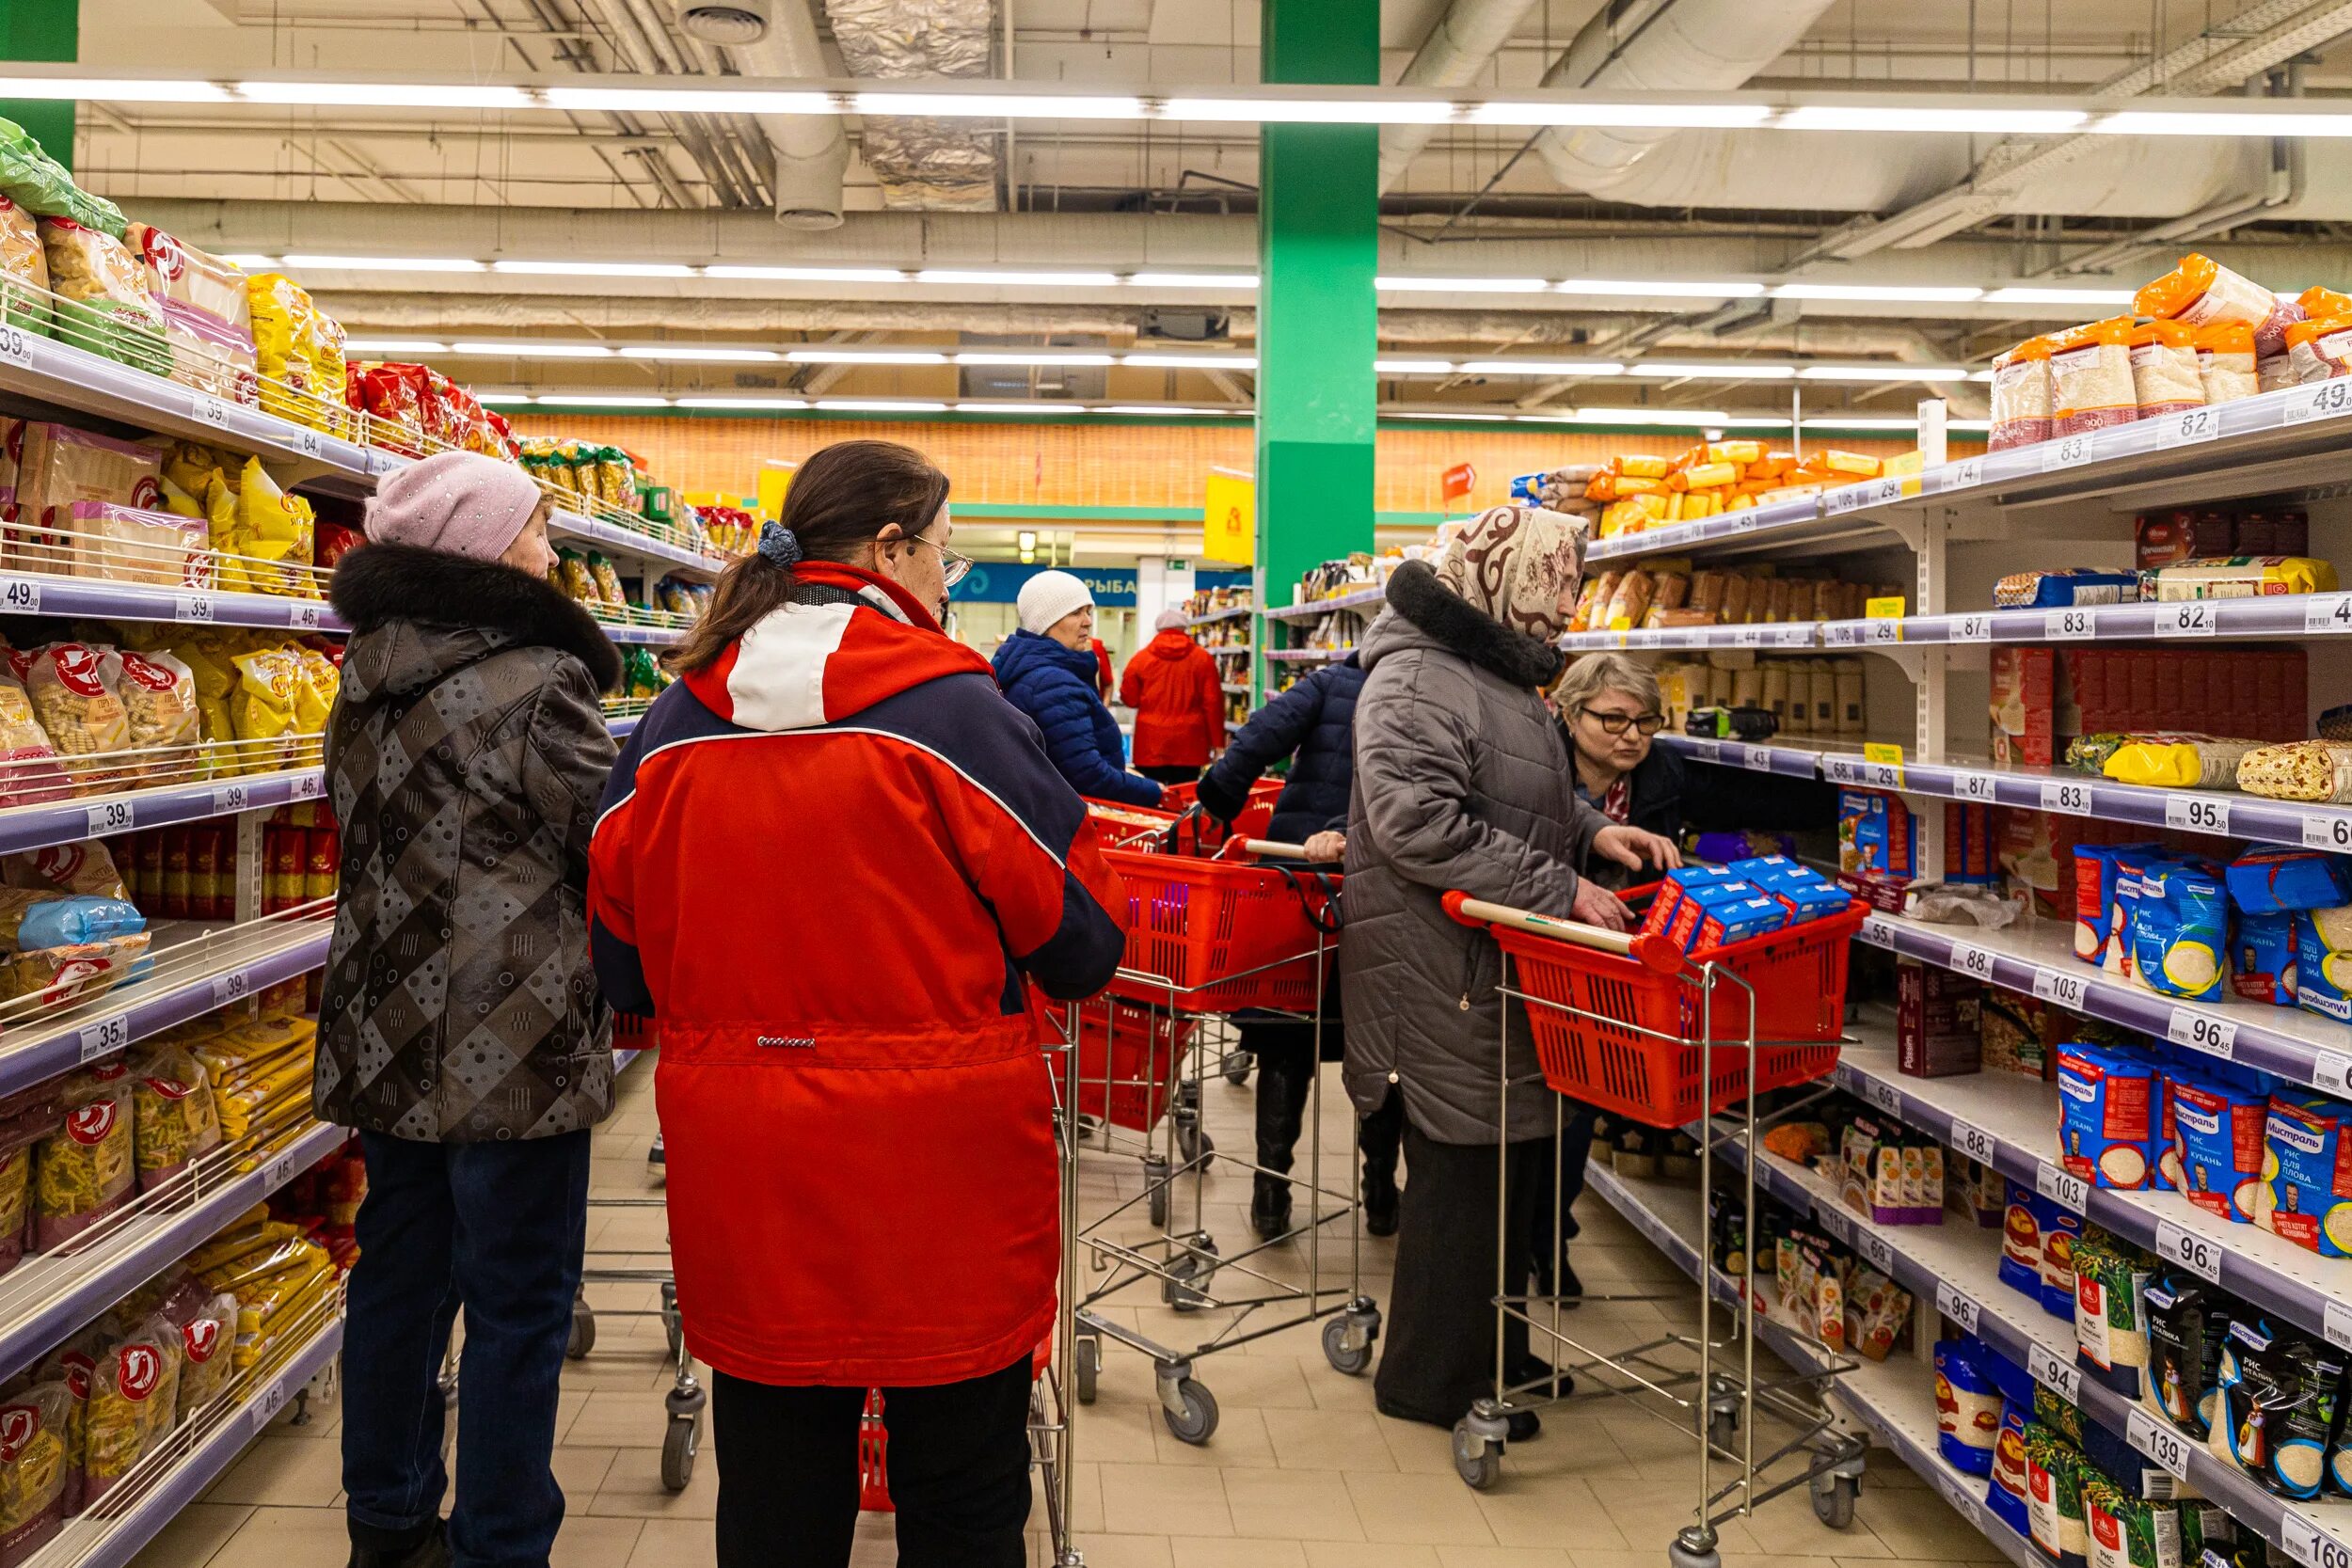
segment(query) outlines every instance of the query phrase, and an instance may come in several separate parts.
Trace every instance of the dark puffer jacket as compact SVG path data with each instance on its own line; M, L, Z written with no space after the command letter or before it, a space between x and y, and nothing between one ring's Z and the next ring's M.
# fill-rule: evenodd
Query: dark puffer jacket
M1357 655L1350 654L1344 662L1314 670L1253 715L1200 783L1197 795L1205 809L1230 822L1245 806L1249 786L1279 760L1295 753L1265 837L1297 844L1320 831L1344 831L1354 773L1353 730L1357 699L1366 678Z
M619 676L619 654L588 613L546 583L512 567L411 546L371 543L342 560L329 587L333 607L354 627L326 741L326 780L342 832L341 883L320 1019L312 1102L320 1119L424 1142L484 1142L551 1135L592 1126L611 1108L611 1020L590 970L584 906L590 836L615 751L597 696Z
M1016 630L997 651L993 663L996 682L1006 697L1039 727L1051 762L1080 796L1149 808L1158 804L1163 789L1157 783L1124 770L1124 751L1118 724L1095 691L1100 666L1091 651L1073 651L1048 638L1024 630Z

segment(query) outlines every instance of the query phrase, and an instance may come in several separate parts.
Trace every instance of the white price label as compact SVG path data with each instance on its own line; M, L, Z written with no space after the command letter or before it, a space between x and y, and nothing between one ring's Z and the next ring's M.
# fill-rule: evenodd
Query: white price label
M2280 1523L2281 1543L2287 1554L2306 1568L2352 1568L2352 1549L2316 1523L2293 1509L2282 1510Z
M1936 1477L1939 1490L1952 1510L1972 1528L1982 1529L1981 1510L1978 1499L1962 1481L1940 1473Z
M1894 1273L1894 1252L1887 1240L1866 1227L1857 1227L1854 1233L1854 1245L1858 1254L1873 1268L1891 1278Z
M2319 382L2303 388L2301 395L2291 399L2282 410L2282 422L2290 424L2302 422L2318 418L2337 416L2352 411L2352 380L2337 378Z
M2087 1180L2052 1163L2044 1162L2038 1164L2036 1185L2040 1195L2078 1214L2087 1213L2090 1188Z
M1837 515L1856 511L1872 503L1874 487L1866 483L1837 487L1827 492L1823 498L1824 510L1831 515Z
M321 432L304 426L296 432L295 451L302 456L314 459L324 456L325 437Z
M1822 758L1823 774L1827 781L1834 784L1848 783L1859 783L1862 777L1861 765L1857 759L1835 755Z
M2095 618L2090 610L2086 609L2069 609L2045 611L2042 630L2045 641L2087 640L2095 636Z
M1857 932L1858 939L1867 944L1891 950L1895 944L1894 936L1895 928L1892 923L1883 915L1873 914L1866 916Z
M1825 623L1822 628L1823 642L1828 646L1859 646L1863 639L1863 626L1861 623L1850 622Z
M2308 634L2319 635L2352 633L2352 594L2316 594L2303 596L2304 631Z
M1900 789L1902 783L1902 773L1900 766L1897 764L1865 762L1862 766L1860 777L1865 784L1872 787L1889 790Z
M312 771L297 775L290 782L290 799L296 801L321 799L324 794L323 772Z
M1814 644L1818 628L1816 624L1785 624L1778 628L1777 645L1784 647L1810 647Z
M32 362L33 351L31 345L33 335L21 326L11 324L0 324L0 361L23 368L29 368Z
M2337 1053L2320 1051L2315 1053L2312 1075L2313 1085L2328 1093L2342 1097L2352 1091L2352 1058Z
M2301 837L2304 847L2338 851L2352 850L2352 816L2307 815L2301 820Z
M1982 483L1982 461L1980 457L1966 459L1947 465L1940 489L1947 491L1973 487Z
M2168 795L2165 804L2165 825L2169 828L2226 836L2231 831L2232 809L2228 800L2193 795Z
M2215 440L2220 434L2221 423L2218 409L2207 407L2185 411L2176 416L2168 434L2171 444L2195 444Z
M2044 781L2040 786L2040 806L2042 811L2088 816L2092 811L2092 792L2090 784L2057 781Z
M1762 509L1758 508L1743 509L1734 515L1732 531L1744 532L1767 526L1768 519L1760 514Z
M2027 1347L2027 1370L2034 1380L2070 1404L2080 1402L2080 1371L2073 1356L2061 1354L2036 1340Z
M134 803L126 800L109 800L87 805L86 812L87 832L93 837L131 831L135 825L135 813Z
M80 1062L86 1064L99 1057L123 1049L130 1043L128 1016L122 1013L80 1027L78 1037Z
M230 404L215 396L200 392L193 395L193 415L197 421L216 430L226 432L230 427L232 418Z
M2160 606L2154 628L2156 635L2173 637L2212 637L2218 633L2217 603L2208 600L2192 600Z
M289 623L291 627L297 630L317 630L321 624L321 606L313 602L305 601L295 604L290 611Z
M1949 641L1956 642L1989 641L1993 635L1994 622L1990 614L1979 612L1959 615L1950 622Z
M2189 1007L2174 1007L2168 1021L2167 1038L2172 1043L2227 1059L2233 1058L2237 1026L2234 1022Z
M1851 1244L1854 1233L1851 1218L1843 1209L1831 1200L1823 1198L1815 1203L1815 1215L1823 1229L1841 1243Z
M1954 942L1950 946L1949 966L1959 972L1983 981L1991 981L1994 974L1994 956L1990 951L1964 942Z
M215 786L212 795L213 814L225 815L246 811L248 805L248 788L244 783Z
M1733 647L1756 648L1762 646L1764 636L1764 627L1757 625L1743 625L1733 628L1732 643Z
M1963 772L1955 775L1953 782L1953 797L1958 800L1992 803L1997 800L1997 782L1995 776L1989 773Z
M1770 773L1772 769L1772 753L1771 748L1752 745L1745 748L1744 765L1748 769Z
M1894 617L1882 617L1864 622L1865 643L1872 645L1899 644L1902 639L1902 619Z
M1693 756L1698 760L1709 762L1721 761L1722 751L1720 741L1701 739L1693 742L1692 748Z
M252 1429L257 1432L267 1427L282 1410L290 1396L289 1379L279 1378L262 1389L255 1397L250 1406Z
M1935 1291L1937 1310L1956 1323L1964 1334L1974 1335L1978 1332L1979 1308L1975 1300L1947 1281L1938 1281Z
M2045 474L2089 462L2092 454L2090 436L2085 434L2066 436L2043 444L2042 468Z
M174 594L174 619L180 623L212 624L215 618L215 601L211 595L199 594Z
M2139 1404L2134 1404L2130 1410L2127 1424L2127 1438L2132 1446L2177 1479L2185 1480L2192 1439Z
M0 607L11 613L40 614L41 604L41 586L39 581L24 578L0 578Z
M2159 1220L2156 1229L2155 1249L2159 1255L2216 1285L2220 1283L2222 1246L2214 1240L2169 1220Z
M1951 1122L1947 1141L1953 1149L1985 1165L1994 1163L1998 1145L1991 1133L1966 1121L1956 1118Z
M2325 1302L2323 1323L2324 1338L2330 1343L2340 1348L2352 1350L2352 1304L2330 1298Z
M294 1155L291 1150L276 1154L264 1166L262 1175L265 1189L273 1192L290 1182L295 1172Z
M1902 1098L1899 1090L1894 1084L1873 1079L1866 1082L1863 1087L1864 1098L1888 1115L1899 1116Z
M2085 976L2055 969L2037 969L2032 989L2037 997L2073 1010L2080 1010L2088 993Z
M249 993L251 987L250 977L245 973L241 971L215 977L212 986L215 1006L222 1006L243 999Z

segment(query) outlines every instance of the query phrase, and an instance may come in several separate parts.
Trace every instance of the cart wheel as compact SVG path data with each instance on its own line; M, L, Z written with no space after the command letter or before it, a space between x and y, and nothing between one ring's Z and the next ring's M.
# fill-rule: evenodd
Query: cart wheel
M1101 1362L1101 1343L1098 1337L1088 1335L1078 1337L1073 1346L1073 1375L1074 1394L1079 1403L1091 1405L1096 1401Z
M1720 1399L1711 1404L1708 1433L1709 1442L1716 1448L1728 1451L1735 1451L1738 1446L1739 1408L1736 1399Z
M1163 1183L1152 1186L1148 1193L1147 1203L1149 1222L1155 1227L1165 1227L1168 1217L1168 1198L1167 1186Z
M1184 1164L1191 1165L1200 1161L1204 1148L1212 1148L1200 1127L1197 1112L1180 1108L1175 1117L1175 1140L1178 1153Z
M1187 1109L1197 1111L1200 1103L1200 1083L1193 1079L1186 1079L1180 1082L1177 1086L1178 1103Z
M661 1483L671 1493L682 1492L691 1481L699 1446L700 1417L674 1417L670 1418L664 1438L660 1465Z
M1835 1475L1815 1477L1811 1486L1811 1501L1816 1516L1823 1525L1835 1529L1847 1529L1853 1522L1859 1483L1853 1478Z
M1254 1054L1247 1051L1236 1050L1228 1053L1223 1062L1222 1074L1226 1082L1235 1086L1245 1086L1254 1066Z
M1322 1344L1327 1361L1334 1370L1345 1375L1359 1376L1372 1365L1373 1342L1377 1328L1367 1334L1351 1314L1333 1317L1327 1321L1322 1331Z
M1156 1227L1163 1227L1167 1224L1169 1205L1168 1187L1171 1174L1168 1163L1157 1154L1147 1155L1142 1164L1142 1172L1147 1193L1147 1202L1150 1223Z
M1722 1559L1719 1551L1711 1544L1711 1531L1709 1544L1700 1545L1678 1537L1670 1543L1667 1549L1669 1568L1722 1568Z
M566 1359L580 1360L587 1356L593 1349L596 1341L596 1320L593 1310L583 1298L577 1298L573 1307L565 1349Z
M1206 1387L1191 1378L1185 1377L1175 1382L1174 1390L1182 1407L1181 1412L1162 1404L1163 1418L1172 1435L1187 1445L1198 1446L1205 1444L1216 1432L1219 1419L1219 1411L1215 1398Z
M1477 1492L1491 1489L1499 1479L1502 1445L1491 1439L1479 1436L1469 1430L1469 1422L1466 1418L1454 1426L1453 1437L1453 1455L1457 1473L1465 1483Z
M1204 1304L1207 1291L1217 1267L1217 1247L1213 1236L1202 1230L1184 1239L1187 1251L1170 1259L1163 1284L1163 1301L1178 1312L1192 1311Z

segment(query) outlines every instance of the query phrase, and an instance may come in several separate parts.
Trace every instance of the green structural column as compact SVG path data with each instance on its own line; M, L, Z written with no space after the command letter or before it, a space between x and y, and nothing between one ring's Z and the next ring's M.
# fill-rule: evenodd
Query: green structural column
M78 57L78 0L0 0L0 59L25 62L74 62ZM16 121L34 135L51 156L71 169L74 152L75 104L71 101L34 101L0 100L0 115Z
M1374 546L1378 131L1372 126L1267 125L1262 129L1256 455L1256 528L1260 605L1287 604L1301 572L1321 561ZM1263 0L1263 78L1269 83L1376 86L1379 78L1378 7L1366 0Z

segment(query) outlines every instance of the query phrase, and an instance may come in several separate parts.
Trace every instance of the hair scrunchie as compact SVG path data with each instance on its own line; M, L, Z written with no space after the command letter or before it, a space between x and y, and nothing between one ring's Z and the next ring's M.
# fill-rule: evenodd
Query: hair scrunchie
M803 560L803 552L795 533L771 520L762 524L757 542L757 553L767 561L776 565L787 567Z

